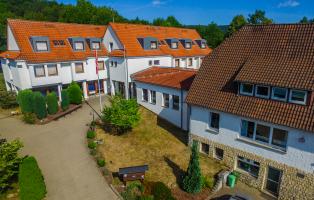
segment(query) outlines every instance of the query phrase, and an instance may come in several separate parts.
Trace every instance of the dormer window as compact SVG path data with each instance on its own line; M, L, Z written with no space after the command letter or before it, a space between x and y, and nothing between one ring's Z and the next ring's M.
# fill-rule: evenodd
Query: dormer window
M299 104L306 104L307 97L307 93L306 91L296 90L292 89L291 91L290 89L289 102Z
M178 42L172 42L171 45L172 50L173 49L177 49L178 47Z
M275 100L284 101L288 100L287 99L288 94L288 90L287 88L273 87L272 90L272 96L271 98Z
M37 41L35 42L36 46L36 51L48 51L48 46L47 41Z
M157 41L151 41L150 44L150 48L153 49L157 49Z
M190 42L186 42L185 45L186 50L187 49L191 49L192 45L192 43Z
M92 42L91 47L92 50L99 50L100 48L100 42Z
M203 41L201 43L201 48L204 49L206 48L206 43L207 42Z
M263 98L269 98L270 94L270 88L268 86L264 86L258 85L256 87L255 96Z
M251 96L253 96L254 85L252 84L245 83L241 83L240 86L240 94Z
M82 41L77 41L75 42L74 43L74 49L77 50L84 50L84 42Z

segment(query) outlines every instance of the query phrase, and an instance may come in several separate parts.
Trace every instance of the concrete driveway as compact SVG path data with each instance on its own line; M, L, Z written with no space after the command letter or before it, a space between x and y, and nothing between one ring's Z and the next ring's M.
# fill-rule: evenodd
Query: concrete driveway
M0 114L0 138L6 138L10 140L16 138L20 138L24 145L22 152L24 154L34 155L37 159L40 167L44 175L48 192L47 197L48 200L110 200L118 199L105 180L98 169L96 164L90 155L86 145L85 134L88 128L87 124L91 121L92 117L91 113L91 109L88 105L84 104L82 108L63 118L45 125L29 125L25 124L20 120L10 117L5 119ZM98 98L89 101L97 109L99 109Z

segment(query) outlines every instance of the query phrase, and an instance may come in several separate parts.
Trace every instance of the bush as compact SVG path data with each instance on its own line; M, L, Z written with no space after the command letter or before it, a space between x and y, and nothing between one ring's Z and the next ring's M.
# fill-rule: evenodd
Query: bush
M173 200L175 199L172 195L171 191L165 184L161 182L157 182L157 184L156 182L152 189L152 193L154 197L154 200Z
M13 92L3 91L0 90L0 107L4 109L6 109L13 108L18 106L17 100L16 93Z
M66 90L62 90L61 93L61 99L62 99L61 103L61 107L63 111L67 110L69 107L70 102L69 97L68 91Z
M39 92L34 92L33 96L34 100L34 112L36 115L38 119L42 119L46 117L47 115L46 104L44 96Z
M23 116L23 121L28 124L34 124L36 121L36 115L33 113L24 113Z
M104 159L99 159L98 158L97 163L99 167L104 167L105 165L106 164Z
M90 139L94 139L96 135L96 133L94 131L88 130L87 134L87 138Z
M202 188L208 188L212 189L213 188L215 183L215 179L213 177L209 176L202 176Z
M77 104L77 105L82 103L82 92L78 84L74 82L72 82L69 86L67 90L68 91L69 99L71 104Z
M19 91L17 98L18 103L21 109L22 113L32 113L34 108L33 103L34 97L33 99L33 94L32 90L26 89L28 90L25 90Z
M19 169L19 165L21 161L21 159L18 155L18 151L23 147L22 143L18 140L14 140L10 142L8 142L5 140L1 140L0 145L0 193L5 190L9 187L12 180L18 173Z
M144 190L144 186L138 181L133 181L135 182L130 182L127 186L125 191L121 193L121 197L122 196L124 200L137 200L141 197Z
M140 120L139 107L135 99L132 99L128 100L124 99L119 96L114 96L111 102L113 104L109 107L105 107L103 111L102 120L103 122L112 126L117 130L118 134L124 133L127 131L132 129L139 121Z
M96 142L92 141L91 140L88 144L88 148L92 149L96 149L97 145Z
M46 194L46 188L43 176L35 158L33 157L26 157L22 162L19 168L19 196L21 200L40 200L44 198Z
M47 105L48 111L49 114L52 115L58 112L58 108L59 108L58 104L58 100L57 96L55 92L52 92L48 94L46 98Z

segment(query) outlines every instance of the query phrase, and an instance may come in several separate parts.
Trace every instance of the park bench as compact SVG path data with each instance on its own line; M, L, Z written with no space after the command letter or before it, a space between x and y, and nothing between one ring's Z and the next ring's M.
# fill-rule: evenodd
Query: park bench
M131 181L138 180L143 181L145 177L145 173L148 169L148 165L142 165L140 166L136 166L123 168L119 168L119 172L118 173L120 177L123 181L125 184L127 181Z

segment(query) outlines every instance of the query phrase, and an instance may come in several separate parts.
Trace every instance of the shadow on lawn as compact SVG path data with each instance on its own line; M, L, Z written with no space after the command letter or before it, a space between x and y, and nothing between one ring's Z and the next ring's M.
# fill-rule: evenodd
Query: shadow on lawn
M166 130L174 136L179 140L186 145L188 144L188 132L181 129L175 126L169 122L159 117L157 117L157 125Z
M165 155L164 158L165 162L169 165L168 166L172 168L173 174L174 174L176 178L176 182L180 188L182 186L183 180L185 173L186 172L179 167L181 166L179 166L174 162L167 157Z

